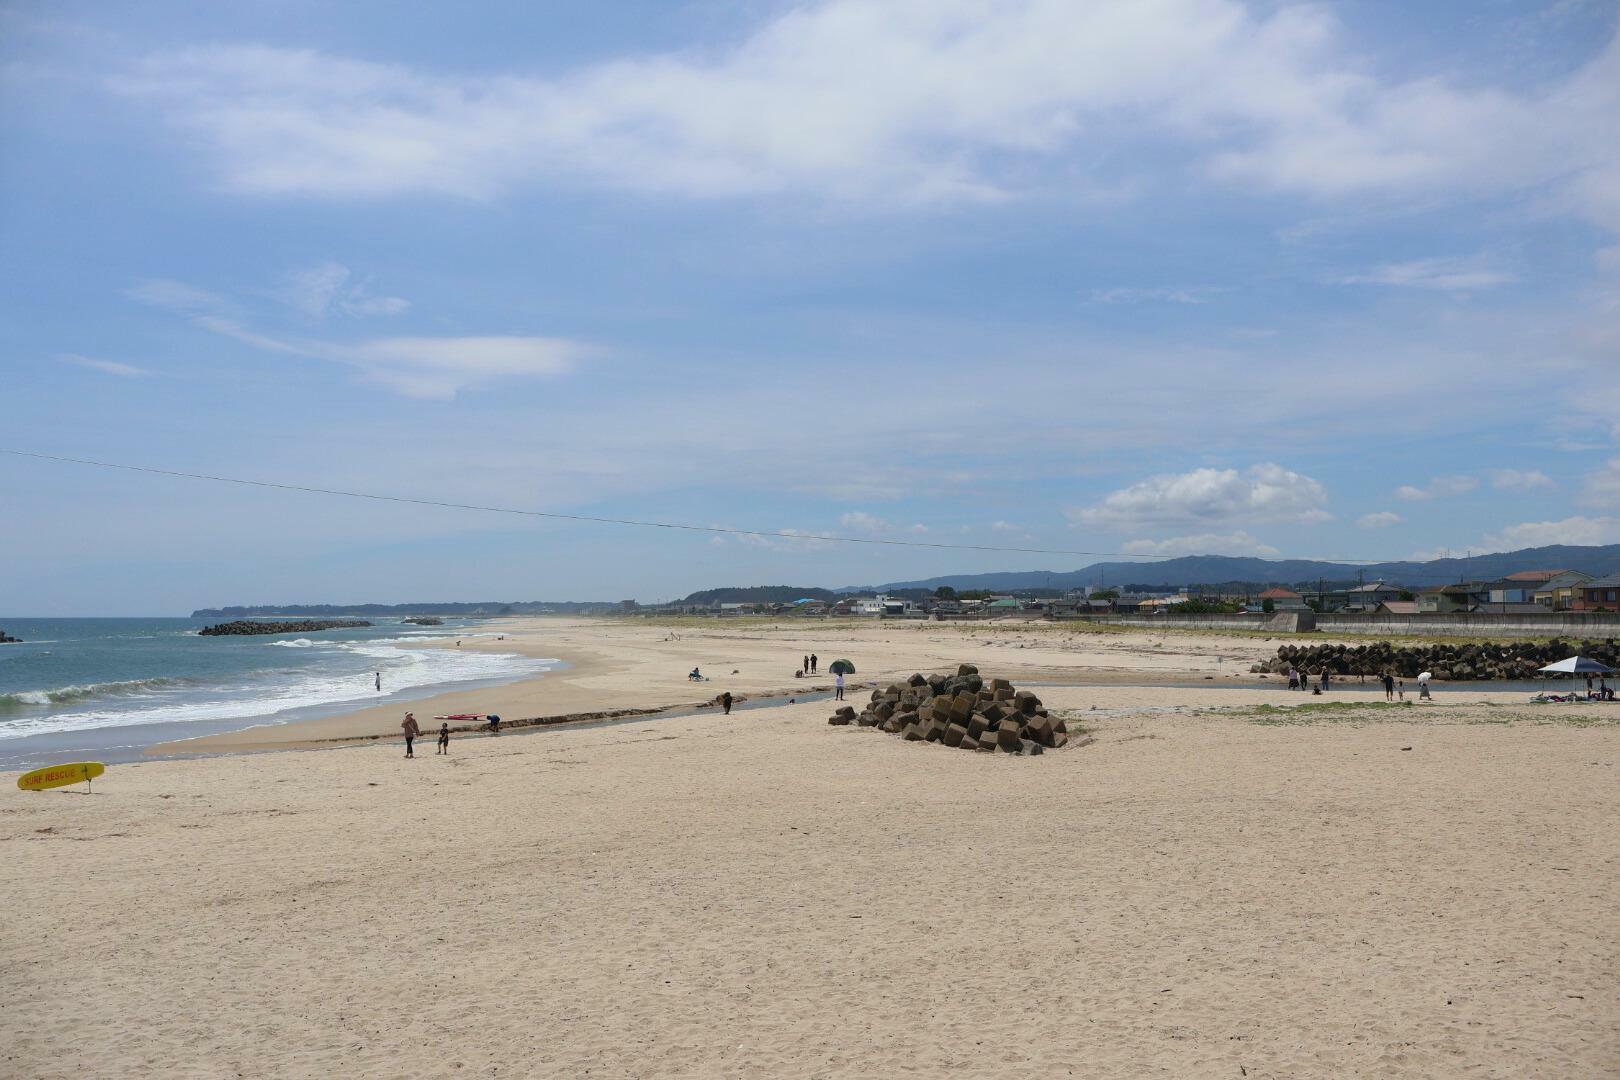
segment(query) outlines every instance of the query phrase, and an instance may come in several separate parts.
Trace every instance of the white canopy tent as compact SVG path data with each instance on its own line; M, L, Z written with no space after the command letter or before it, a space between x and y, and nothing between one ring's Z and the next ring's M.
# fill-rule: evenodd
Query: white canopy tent
M1566 659L1543 667L1538 670L1544 674L1562 674L1579 675L1612 673L1614 669L1595 660L1577 654Z
M1592 675L1603 675L1612 673L1614 669L1598 661L1578 654L1540 668L1539 672L1543 675L1542 694L1546 693L1546 677L1552 675L1587 676L1589 688Z

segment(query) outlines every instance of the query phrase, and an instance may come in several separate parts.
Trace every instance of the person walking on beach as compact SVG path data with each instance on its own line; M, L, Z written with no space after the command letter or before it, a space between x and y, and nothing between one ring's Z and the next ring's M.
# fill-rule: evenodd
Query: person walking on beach
M1292 691L1296 691L1300 688L1299 671L1290 665L1288 672L1288 689Z
M801 671L808 675L811 671L810 657L807 655L802 658Z
M720 700L723 710L723 715L729 715L733 702L733 697L729 690L722 693Z
M1386 695L1386 701L1394 701L1394 694L1395 682L1394 677L1387 671L1382 674L1381 679Z
M841 670L835 675L835 700L841 701L844 700L845 684L845 676Z
M1303 692L1309 692L1310 686L1310 676L1308 670L1300 670L1300 690Z
M420 728L413 714L408 712L401 726L406 740L406 758L414 758L414 740L420 733Z
M809 658L809 669L811 674L815 674L817 671L818 659L816 654L811 654Z
M438 745L437 754L448 755L449 737L449 733L448 722L442 724L438 737Z
M377 671L375 678L375 688L379 693L381 689L381 682L380 671Z

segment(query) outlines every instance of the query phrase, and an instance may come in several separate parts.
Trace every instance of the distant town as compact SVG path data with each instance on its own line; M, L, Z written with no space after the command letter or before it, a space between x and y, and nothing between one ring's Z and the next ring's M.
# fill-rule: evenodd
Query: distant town
M939 587L933 590L909 589L836 598L802 596L789 601L720 599L731 590L711 590L715 597L649 606L623 600L619 612L663 612L686 615L740 616L744 615L869 616L912 618L992 617L1023 613L1053 617L1099 615L1186 614L1264 614L1296 612L1409 615L1438 614L1541 614L1549 612L1614 612L1620 609L1620 573L1600 577L1569 569L1527 569L1494 580L1412 588L1390 581L1265 587L1234 585L1169 589L1130 585L1117 588L1094 586L1061 591L1034 589L996 592Z

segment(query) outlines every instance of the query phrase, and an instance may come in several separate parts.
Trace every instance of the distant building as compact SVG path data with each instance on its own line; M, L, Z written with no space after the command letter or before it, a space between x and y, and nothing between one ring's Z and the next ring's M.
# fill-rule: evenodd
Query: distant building
M1579 585L1592 580L1593 576L1580 571L1567 570L1535 587L1532 597L1535 603L1553 610L1569 610L1573 607Z
M1602 610L1615 611L1620 610L1620 574L1611 574L1579 584L1576 588L1577 595L1572 605L1574 611L1589 611Z
M1489 591L1487 586L1481 583L1463 583L1422 589L1416 596L1417 612L1423 614L1463 613L1473 611L1488 602Z
M1363 612L1373 610L1386 601L1399 600L1404 591L1400 586L1380 580L1329 593L1329 603L1332 608L1355 612Z
M1260 593L1257 598L1264 607L1265 601L1271 601L1272 609L1277 612L1293 612L1309 610L1301 594L1284 588L1277 587L1268 589Z
M1537 588L1569 570L1531 570L1508 575L1499 581L1489 583L1487 603L1494 605L1506 603L1534 603Z
M1414 600L1385 600L1380 603L1374 611L1379 614L1402 615L1414 615L1418 613L1418 602Z

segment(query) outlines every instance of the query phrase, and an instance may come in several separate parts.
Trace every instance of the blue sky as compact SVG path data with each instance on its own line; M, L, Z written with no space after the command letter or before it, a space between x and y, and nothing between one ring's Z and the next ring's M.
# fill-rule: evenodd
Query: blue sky
M8 448L243 477L567 513L964 544L1152 554L1219 553L1374 560L1563 543L1620 543L1620 44L1615 3L1303 4L1216 0L713 3L276 4L13 2L0 11L0 376ZM723 583L849 584L993 569L1073 569L1096 559L680 534L350 501L0 457L7 554L0 609L14 614L171 613L221 603L664 598Z

